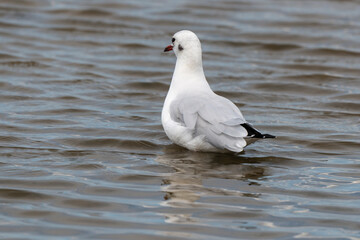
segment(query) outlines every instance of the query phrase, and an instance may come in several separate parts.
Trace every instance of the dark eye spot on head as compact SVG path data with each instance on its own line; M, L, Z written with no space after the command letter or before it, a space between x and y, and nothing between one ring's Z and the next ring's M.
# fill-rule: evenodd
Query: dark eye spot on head
M175 40L175 38L172 38L172 44Z
M178 46L179 51L185 50L184 49L181 45L180 43Z

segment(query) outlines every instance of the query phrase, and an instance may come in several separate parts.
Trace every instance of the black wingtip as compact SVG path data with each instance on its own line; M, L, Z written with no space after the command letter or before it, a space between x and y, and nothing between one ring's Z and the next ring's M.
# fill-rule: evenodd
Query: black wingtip
M276 136L269 134L263 134L263 138L276 138Z
M264 138L262 139L269 138L276 138L276 136L269 134L262 134L257 130L253 127L252 126L252 125L248 123L244 123L240 125L242 126L247 130L248 134L249 137L256 138Z

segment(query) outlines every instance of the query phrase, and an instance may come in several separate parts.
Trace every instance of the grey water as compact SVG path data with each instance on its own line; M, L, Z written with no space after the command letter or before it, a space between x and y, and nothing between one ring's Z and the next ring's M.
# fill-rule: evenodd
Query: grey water
M360 5L359 1L321 0L317 1L283 0L156 1L78 0L1 0L0 5L0 239L202 239L206 240L241 239L360 239ZM160 116L163 102L168 89L176 60L174 54L162 53L174 33L186 28L197 33L202 43L205 74L214 91L237 104L248 121L262 131L276 135L276 139L258 141L237 156L224 154L194 153L171 144L161 126Z

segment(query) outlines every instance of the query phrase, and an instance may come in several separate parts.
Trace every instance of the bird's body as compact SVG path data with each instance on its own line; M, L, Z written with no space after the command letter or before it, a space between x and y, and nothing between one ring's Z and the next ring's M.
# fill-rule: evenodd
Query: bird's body
M205 77L202 65L202 60L201 45L199 40L193 32L186 30L175 33L173 40L173 44L168 46L164 51L174 50L177 57L177 61L169 90L164 103L161 119L166 134L174 143L193 151L218 152L241 152L247 143L245 139L254 137L259 138L270 138L275 136L267 134L263 135L247 123L239 109L229 100L214 93L211 89Z

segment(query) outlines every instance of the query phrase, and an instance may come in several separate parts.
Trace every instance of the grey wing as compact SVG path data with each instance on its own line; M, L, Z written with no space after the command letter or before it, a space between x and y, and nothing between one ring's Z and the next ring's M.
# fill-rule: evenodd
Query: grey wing
M170 112L171 118L190 129L194 129L194 134L199 135L205 135L209 143L220 149L227 149L234 152L240 152L246 144L244 137L248 136L248 132L241 124L247 123L246 122L239 109L229 100L215 94L204 94L195 96L189 95L178 97L170 106L171 111Z

